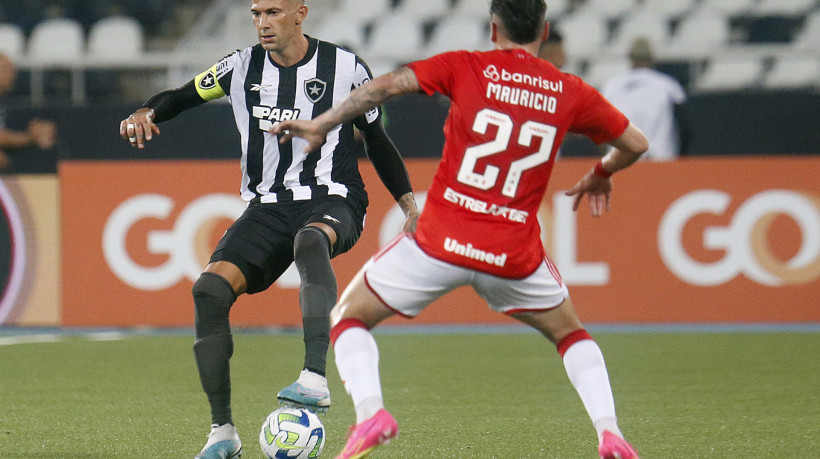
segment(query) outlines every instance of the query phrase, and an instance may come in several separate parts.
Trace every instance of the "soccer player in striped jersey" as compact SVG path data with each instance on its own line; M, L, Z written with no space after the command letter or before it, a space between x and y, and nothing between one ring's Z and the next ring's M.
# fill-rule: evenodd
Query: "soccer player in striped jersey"
M495 50L487 52L458 51L441 54L400 68L351 93L346 100L312 121L285 121L272 129L283 134L282 142L296 135L309 141L308 149L316 147L332 127L368 110L395 95L415 92L442 93L452 101L444 129L446 136L441 163L434 178L415 234L403 233L371 259L354 278L331 313L331 335L338 371L354 404L357 421L339 458L361 458L398 434L398 423L384 408L378 368L378 347L369 330L391 315L414 317L435 299L462 285L471 285L490 307L537 329L556 345L569 377L584 404L598 434L601 458L637 459L637 452L624 440L617 422L613 396L601 350L581 325L560 274L543 249L536 215L548 182L558 147L566 132L575 132L615 147L566 194L574 197L574 210L587 195L592 215L599 216L609 208L612 173L630 166L649 148L645 136L591 86L536 57L540 43L548 37L545 0L490 0L491 30Z
M231 417L229 360L234 348L228 319L231 306L240 294L265 291L294 261L301 277L300 296L306 350L304 368L297 381L279 392L278 397L284 403L304 406L321 413L331 405L325 376L327 351L329 344L329 313L337 298L337 285L329 259L350 249L361 235L368 202L354 150L354 125L362 132L370 158L386 188L392 193L407 217L404 228L413 230L418 214L407 172L399 153L385 132L378 106L333 128L319 145L309 149L302 139L280 143L268 129L287 119L311 120L339 103L348 93L372 79L369 69L358 56L334 44L303 35L302 24L309 12L303 0L254 0L250 9L260 44L230 54L180 88L158 94L120 124L120 135L139 149L160 132L156 124L169 119L184 110L224 96L229 97L241 139L241 196L249 203L246 210L227 231L216 248L206 268L193 287L196 337L194 351L202 385L211 405L212 429L208 442L198 457L216 458L239 457L242 448Z

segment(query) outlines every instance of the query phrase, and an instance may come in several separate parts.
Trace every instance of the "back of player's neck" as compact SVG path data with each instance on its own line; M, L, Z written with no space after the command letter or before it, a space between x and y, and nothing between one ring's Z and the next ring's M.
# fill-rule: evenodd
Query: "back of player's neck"
M500 50L511 50L520 49L534 56L537 56L538 44L521 44L517 43L507 40L500 40L494 43L495 49Z

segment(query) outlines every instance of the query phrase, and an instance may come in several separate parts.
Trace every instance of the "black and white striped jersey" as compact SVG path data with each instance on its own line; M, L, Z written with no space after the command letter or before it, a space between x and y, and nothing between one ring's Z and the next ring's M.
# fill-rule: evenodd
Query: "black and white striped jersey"
M298 63L289 67L279 67L259 44L230 54L193 80L201 99L211 100L228 95L241 139L241 166L242 172L241 197L245 200L265 203L304 200L330 195L347 196L352 193L364 196L364 186L358 170L352 123L345 123L331 130L322 148L307 154L303 153L306 143L301 137L280 145L277 137L266 131L279 121L291 119L312 119L338 103L354 89L372 78L368 67L358 56L334 44L309 37L308 54ZM359 126L380 121L380 110L376 108L352 122Z

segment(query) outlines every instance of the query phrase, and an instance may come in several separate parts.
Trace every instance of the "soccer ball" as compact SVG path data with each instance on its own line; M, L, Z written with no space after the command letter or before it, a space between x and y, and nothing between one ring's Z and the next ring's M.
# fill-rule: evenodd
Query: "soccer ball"
M325 442L325 428L317 415L309 410L290 407L282 407L269 414L262 426L259 437L261 449L267 458L274 459L291 459L295 458L302 459L319 457L323 450Z

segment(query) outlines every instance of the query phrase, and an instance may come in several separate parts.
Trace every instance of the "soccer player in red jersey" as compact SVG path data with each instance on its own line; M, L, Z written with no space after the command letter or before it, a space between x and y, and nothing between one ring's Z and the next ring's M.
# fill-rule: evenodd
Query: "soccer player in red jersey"
M492 0L490 5L493 52L448 52L402 67L355 90L343 102L311 121L284 121L271 130L286 141L295 136L308 140L311 150L320 145L329 129L397 95L422 91L428 94L439 92L451 99L451 108L444 127L446 138L441 161L414 234L403 233L374 256L355 277L331 312L332 336L339 373L355 405L357 423L340 458L360 458L398 433L397 421L384 409L378 367L378 348L369 330L393 314L413 318L432 301L462 285L471 285L490 307L537 329L557 346L567 372L598 433L600 457L637 458L637 453L623 438L616 419L613 397L602 352L579 321L565 285L541 244L536 213L546 189L558 147L567 131L585 135L597 143L608 143L615 147L568 191L576 210L586 195L592 215L599 216L610 207L611 175L635 162L648 147L646 137L594 89L576 76L562 73L551 64L536 57L540 43L546 39L549 29L544 0Z

